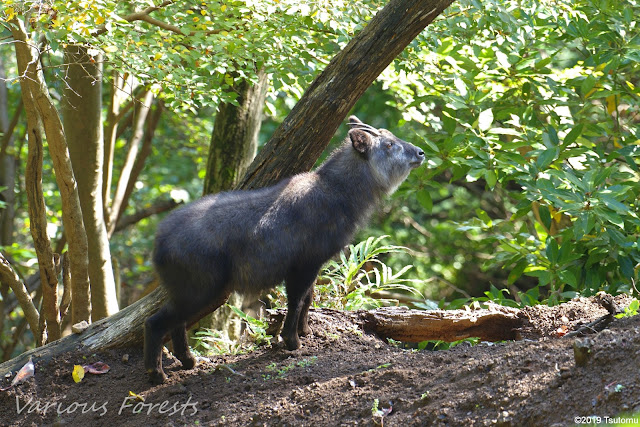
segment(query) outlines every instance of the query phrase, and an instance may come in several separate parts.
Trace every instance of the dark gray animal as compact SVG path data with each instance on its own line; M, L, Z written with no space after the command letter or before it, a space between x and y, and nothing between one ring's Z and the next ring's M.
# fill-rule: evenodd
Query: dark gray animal
M166 334L170 332L176 357L182 362L183 369L190 369L196 364L187 344L186 325L223 305L232 291L253 294L273 287L284 281L288 298L288 310L281 336L289 350L301 347L299 336L311 333L307 320L315 280L321 265L351 241L358 225L364 222L382 197L391 193L405 180L411 170L421 165L424 159L424 152L413 145L399 139L385 129L376 129L350 116L348 138L323 164L314 171L293 176L267 188L245 191L233 191L207 196L169 214L158 227L153 258L156 271L169 296L169 302L145 322L145 367L153 383L162 383L166 378L162 368L161 349Z

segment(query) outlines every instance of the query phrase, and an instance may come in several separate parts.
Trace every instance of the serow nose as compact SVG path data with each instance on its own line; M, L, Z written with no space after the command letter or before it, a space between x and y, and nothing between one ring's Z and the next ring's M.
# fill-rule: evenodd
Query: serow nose
M425 155L424 151L420 150L419 150L417 154L420 157L424 157Z

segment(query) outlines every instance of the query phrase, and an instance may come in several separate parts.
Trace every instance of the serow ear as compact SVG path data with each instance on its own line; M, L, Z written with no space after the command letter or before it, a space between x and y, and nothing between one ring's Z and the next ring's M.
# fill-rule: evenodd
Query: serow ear
M372 145L372 136L364 130L358 129L351 129L348 133L352 143L353 148L359 152L364 154L364 153L368 152Z
M356 117L355 115L351 115L348 119L348 124L351 128L352 127L359 125L363 125L363 122Z

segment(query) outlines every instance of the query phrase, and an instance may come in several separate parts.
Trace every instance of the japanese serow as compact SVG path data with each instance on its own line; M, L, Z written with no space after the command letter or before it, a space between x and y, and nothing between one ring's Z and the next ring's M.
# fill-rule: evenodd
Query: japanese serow
M152 383L160 383L167 379L162 367L161 348L166 334L170 333L176 357L181 361L183 369L191 369L196 364L187 344L187 325L224 304L232 291L255 294L284 282L288 299L288 310L281 335L287 348L293 351L301 346L299 336L311 333L307 319L315 280L321 266L350 242L357 228L364 223L383 196L390 194L406 179L411 170L421 165L425 156L421 149L396 137L389 130L372 128L351 115L347 140L315 171L294 175L266 188L244 191L230 191L204 197L169 214L158 227L153 255L155 269L169 296L168 302L145 322L144 361Z

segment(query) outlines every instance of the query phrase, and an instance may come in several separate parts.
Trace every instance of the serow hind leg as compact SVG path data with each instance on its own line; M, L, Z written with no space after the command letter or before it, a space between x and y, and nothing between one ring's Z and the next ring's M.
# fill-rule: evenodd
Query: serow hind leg
M164 338L171 328L172 325L176 323L176 314L174 309L169 305L164 305L158 312L151 316L145 321L144 344L144 359L145 369L149 375L150 381L155 384L162 384L167 378L162 367L162 346Z
M182 369L188 370L191 369L195 366L195 359L191 353L188 346L188 340L186 326L186 322L183 322L178 326L171 330L171 337L173 345L174 355L179 359L182 364Z
M288 350L294 350L301 347L298 332L302 328L303 335L310 332L307 321L308 310L311 302L313 287L319 269L315 268L306 270L292 272L286 280L286 286L288 302L288 310L281 335Z

